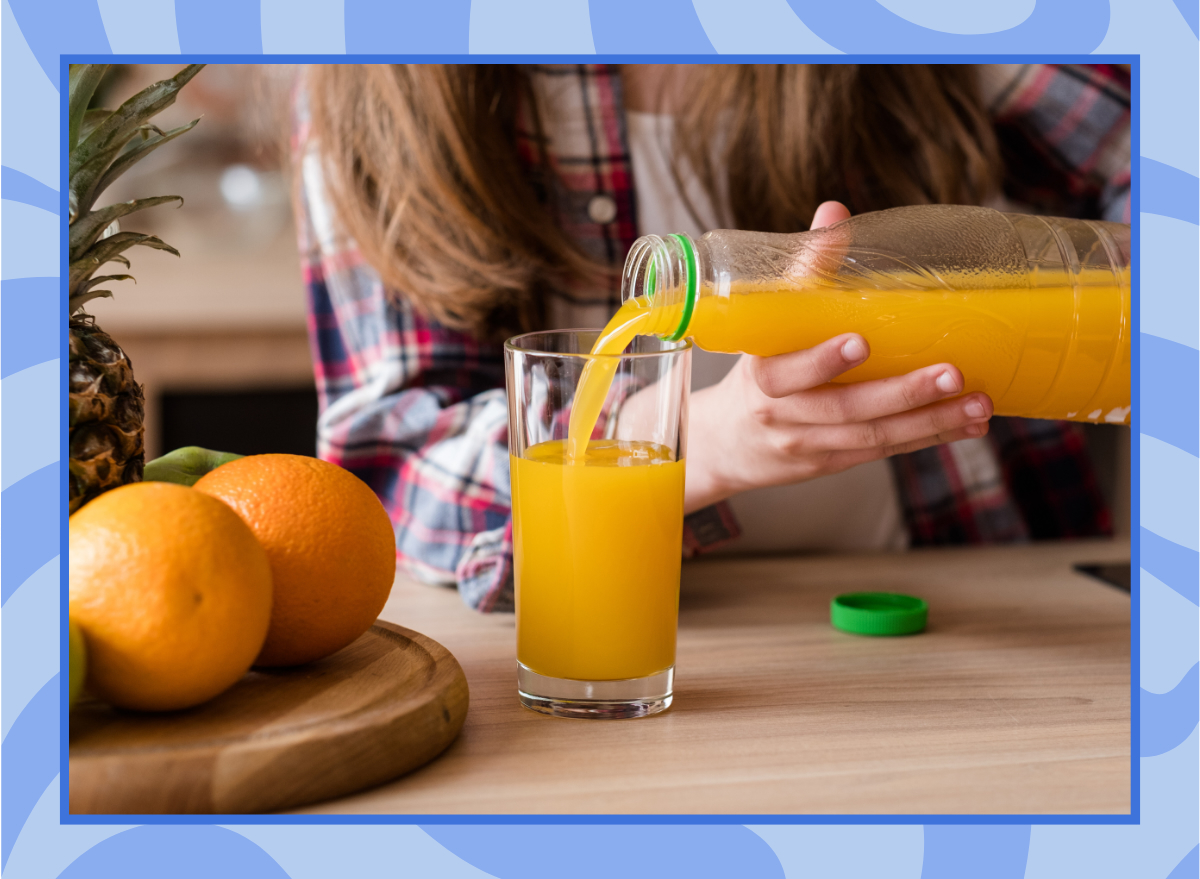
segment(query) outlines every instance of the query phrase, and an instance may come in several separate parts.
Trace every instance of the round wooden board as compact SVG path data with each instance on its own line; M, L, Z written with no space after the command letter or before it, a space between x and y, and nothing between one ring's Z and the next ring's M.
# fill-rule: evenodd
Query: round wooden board
M463 725L468 705L468 688L462 669L449 651L425 635L379 621L354 643L324 660L293 669L254 670L223 695L194 709L158 714L123 711L93 700L80 701L70 714L69 809L71 814L252 813L280 810L340 796L390 780L433 759L453 741Z

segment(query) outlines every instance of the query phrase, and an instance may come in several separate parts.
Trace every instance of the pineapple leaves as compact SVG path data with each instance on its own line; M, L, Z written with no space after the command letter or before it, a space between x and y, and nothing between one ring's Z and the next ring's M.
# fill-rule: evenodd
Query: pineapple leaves
M76 215L86 213L99 195L98 183L127 146L139 133L149 139L148 131L160 137L167 136L154 126L147 127L147 121L155 114L173 103L180 88L194 77L205 65L188 65L173 77L152 85L135 95L100 121L71 151L69 162L70 191L76 196ZM110 184L115 176L108 179Z
M136 285L136 280L132 275L126 274L117 274L115 275L96 276L87 281L82 287L80 292L85 293L89 291L97 285L111 281L116 281L133 280Z
M70 225L70 239L69 244L71 261L75 262L95 243L112 223L122 217L143 209L174 201L183 204L183 199L178 196L161 196L149 198L138 199L112 205L83 215L75 222Z
M85 112L79 134L80 139L86 139L94 129L112 114L112 110L102 109L92 109Z
M100 298L112 298L112 293L108 290L91 290L72 297L70 301L71 313L73 315L77 314L87 302Z
M193 78L205 65L193 64L186 67L170 79L153 84L126 101L103 122L97 126L72 154L69 169L70 176L74 177L76 171L97 153L108 150L117 141L127 143L135 131L154 115L173 103L180 88Z
M90 102L103 77L111 66L106 64L80 64L70 65L69 78L69 138L68 143L69 149L72 153L78 144Z
M168 252L178 256L178 251L155 236L132 232L120 232L97 241L81 258L71 262L69 269L69 295L72 313L76 312L75 299L86 282L99 267L110 261L117 261L129 267L128 259L120 255L121 252L137 244Z
M196 120L167 132L154 128L155 134L145 138L142 142L127 149L111 164L92 190L92 202L122 174L152 151L195 127L200 120Z

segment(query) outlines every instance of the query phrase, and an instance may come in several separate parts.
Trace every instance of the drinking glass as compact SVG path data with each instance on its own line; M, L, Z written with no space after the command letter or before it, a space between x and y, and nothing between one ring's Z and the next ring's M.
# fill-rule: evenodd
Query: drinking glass
M691 343L639 335L620 355L590 355L598 330L569 330L525 334L505 343L508 400L516 602L518 695L522 705L541 713L580 718L630 718L658 713L672 704L682 533L687 413L691 363ZM600 409L592 431L576 423L576 437L569 432L573 407L588 415Z

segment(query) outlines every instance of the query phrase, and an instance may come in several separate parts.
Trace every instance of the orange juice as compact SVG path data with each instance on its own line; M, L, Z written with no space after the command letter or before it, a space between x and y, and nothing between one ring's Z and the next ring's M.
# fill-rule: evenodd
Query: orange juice
M514 560L517 573L517 660L540 675L583 681L609 681L644 677L664 671L674 665L683 514L684 464L667 448L647 442L593 440L571 457L565 440L554 440L529 447L523 457L511 457Z
M763 282L732 284L723 295L701 292L685 332L699 347L713 351L769 356L808 348L841 333L858 332L872 348L868 361L834 380L852 382L895 376L943 361L958 366L965 379L965 392L983 391L992 398L996 414L1123 424L1130 423L1130 291L1126 267L1123 284L1112 283L1111 275L1096 273L1095 283L1051 285L1043 277L1038 288L927 289L898 277L892 290L795 280L769 285ZM601 335L615 344L641 331L667 335L677 327L682 306L678 302L652 308L641 296L624 304ZM589 399L579 421L594 423L608 385L597 373L597 391L581 388L577 399Z

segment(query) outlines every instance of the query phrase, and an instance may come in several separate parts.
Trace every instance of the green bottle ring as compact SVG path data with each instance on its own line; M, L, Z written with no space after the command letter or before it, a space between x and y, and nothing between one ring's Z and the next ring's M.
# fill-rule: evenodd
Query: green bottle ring
M891 636L913 634L924 630L927 622L928 606L926 601L916 597L899 594L878 592L861 592L839 595L832 600L830 608L831 622L835 628L855 634L875 636Z
M684 251L688 270L687 283L687 292L682 315L679 324L674 332L664 338L668 341L679 341L684 337L692 316L697 298L698 277L698 270L697 261L694 249L688 237L681 234L675 233L668 236L677 240L681 245Z

